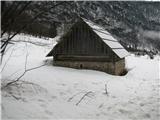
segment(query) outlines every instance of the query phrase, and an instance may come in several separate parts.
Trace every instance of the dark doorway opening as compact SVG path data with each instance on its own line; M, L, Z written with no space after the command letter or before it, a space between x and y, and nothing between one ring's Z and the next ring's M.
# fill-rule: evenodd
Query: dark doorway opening
M83 67L82 63L81 65L80 63L80 69L84 68Z

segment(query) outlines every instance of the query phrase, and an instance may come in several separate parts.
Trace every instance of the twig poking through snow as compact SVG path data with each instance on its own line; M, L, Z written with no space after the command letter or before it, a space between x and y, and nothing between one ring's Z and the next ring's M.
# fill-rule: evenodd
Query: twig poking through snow
M85 93L83 91L81 92L79 92L75 94L67 100L69 101L67 102L70 102L73 98L82 93Z
M94 92L90 91L86 93L82 96L82 98L76 103L77 107L81 101L87 96L91 93L92 93Z
M107 84L105 84L105 94L110 95L108 93Z

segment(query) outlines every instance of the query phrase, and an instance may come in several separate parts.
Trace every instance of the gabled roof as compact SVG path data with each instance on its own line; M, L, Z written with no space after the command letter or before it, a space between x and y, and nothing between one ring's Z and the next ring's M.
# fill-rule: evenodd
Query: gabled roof
M123 58L129 55L129 54L119 42L119 41L114 38L111 34L102 27L101 27L90 21L83 18L80 18L87 24L88 24L89 27L103 40L105 44L109 46L118 57ZM47 57L50 56L54 55L53 54L54 48L48 53Z
M114 38L111 34L102 27L99 26L94 23L83 18L82 17L83 21L84 21L88 24L97 35L110 47L116 55L117 55L121 58L125 58L124 57L129 55L128 51L125 50L123 46L119 43L119 41Z

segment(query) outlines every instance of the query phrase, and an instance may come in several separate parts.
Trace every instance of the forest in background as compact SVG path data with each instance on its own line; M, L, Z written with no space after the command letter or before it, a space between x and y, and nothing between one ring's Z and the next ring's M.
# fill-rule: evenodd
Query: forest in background
M140 50L147 51L151 51L157 53L160 49L160 2L129 2L115 1L117 2L109 1L110 2L104 1L68 1L70 2L62 1L39 1L33 2L22 1L18 2L14 1L2 1L1 4L2 8L1 13L2 11L2 32L1 37L6 32L10 34L19 31L22 33L30 34L35 36L44 37L49 37L53 38L58 34L64 33L75 21L78 15L92 21L102 26L112 34L115 38L119 40L122 45L129 50L134 51Z

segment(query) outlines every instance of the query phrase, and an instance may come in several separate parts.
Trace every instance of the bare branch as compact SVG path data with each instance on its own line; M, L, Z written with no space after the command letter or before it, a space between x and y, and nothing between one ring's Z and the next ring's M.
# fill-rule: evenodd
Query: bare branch
M3 67L3 69L2 67L0 74L2 72L10 59L14 50L14 48L13 48L10 54Z
M90 91L86 93L82 96L82 98L76 103L77 107L83 99L90 94L94 92Z
M31 68L26 70L26 72L39 68L45 66L47 64L45 64L35 67Z
M83 91L81 92L79 92L75 94L67 100L69 101L67 102L70 102L73 98L82 93L85 93Z
M45 66L47 64L45 64L32 68L28 69L25 71L24 71L22 75L15 80L6 84L6 85L2 87L2 89L6 88L8 86L13 84L17 82L28 72L35 69Z
M25 24L23 25L25 26L23 26L19 29L10 37L1 45L1 54L2 52L1 59L3 57L4 53L9 41L24 29L30 24L31 24L40 16L46 12L47 11L43 11L39 13L33 17L30 21ZM60 2L56 4L49 8L47 9L52 9L59 5L66 3L65 1L61 2Z
M26 41L18 41L12 40L9 42L14 42L12 43L17 42L25 42L29 43L40 46L47 46L48 44L38 42Z
M45 64L32 68L28 69L27 68L28 54L28 50L25 51L27 51L25 61L25 69L22 75L20 75L17 79L13 81L8 83L3 87L1 88L3 89L10 85L11 85L19 81L26 73L30 71L41 67L47 65ZM27 42L26 44L26 50L27 48Z
M25 70L26 72L28 58L28 52L27 43L25 43L26 47L26 52L25 65Z

